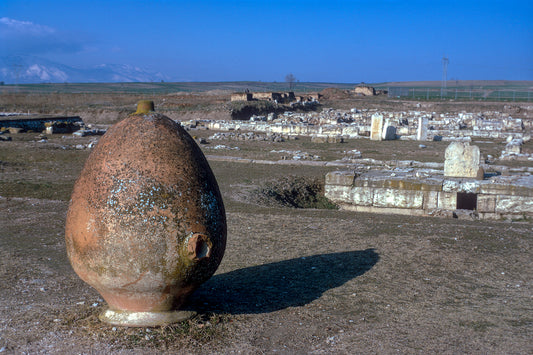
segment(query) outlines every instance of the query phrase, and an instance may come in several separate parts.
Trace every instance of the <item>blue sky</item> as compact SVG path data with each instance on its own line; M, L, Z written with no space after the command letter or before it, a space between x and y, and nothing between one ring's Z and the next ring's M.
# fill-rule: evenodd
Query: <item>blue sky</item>
M346 1L276 1L238 1L104 0L0 0L0 56L15 54L30 54L75 67L86 67L102 64L126 64L161 72L174 81L229 81L244 80L283 81L286 74L291 73L301 81L342 82L369 82L424 80L440 80L442 76L442 56L449 57L448 78L463 80L533 80L533 1L439 1L360 0Z

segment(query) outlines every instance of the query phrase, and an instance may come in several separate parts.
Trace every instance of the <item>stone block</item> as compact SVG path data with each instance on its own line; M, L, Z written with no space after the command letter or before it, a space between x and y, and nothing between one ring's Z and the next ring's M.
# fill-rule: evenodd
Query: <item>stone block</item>
M488 184L483 183L480 187L480 193L486 194L497 195L522 196L529 197L533 197L533 189L529 186L524 186L516 184L496 184L492 183Z
M371 122L371 126L370 139L373 140L378 140L378 141L382 140L382 134L383 126L384 122L382 114L377 114L372 115Z
M423 205L423 191L389 189L377 188L374 191L373 201L373 205L377 207L411 208L415 208L421 209Z
M409 127L407 126L401 126L397 128L397 134L401 136L405 136L410 134Z
M328 138L327 136L317 135L315 136L311 136L311 142L314 143L326 143L328 142Z
M334 171L326 174L325 182L326 186L329 185L348 186L352 186L354 182L355 178L355 173L352 171Z
M477 210L478 212L487 213L491 213L495 212L496 202L497 196L493 195L489 195L479 194L477 196Z
M439 192L437 191L424 191L423 196L423 209L426 210L430 210L437 209L438 207L438 198Z
M514 139L506 145L505 150L507 153L512 154L521 154L522 152L522 147L523 141L520 139Z
M427 139L428 121L428 117L419 117L418 121L417 136L417 140L422 141L428 140Z
M480 180L456 180L446 179L443 181L442 190L445 192L456 192L475 193L479 193L481 188Z
M526 196L514 196L498 195L496 201L495 211L499 213L522 213L533 214L533 198Z
M326 185L325 188L325 197L329 199L330 200L337 202L346 202L350 203L351 197L351 188L348 186L330 185Z
M374 203L373 202L374 189L366 187L353 187L351 190L350 200L351 204L355 205L364 206L370 206Z
M439 192L438 197L438 207L439 209L448 210L455 210L457 205L457 194L454 192Z
M389 124L386 124L383 130L383 137L382 135L383 140L395 140L397 139L396 132L396 127L393 126Z
M480 154L479 147L475 146L470 146L469 142L452 142L447 148L445 152L444 175L451 177L466 177L478 179L483 179L484 172L480 164Z
M394 179L378 179L370 181L370 185L374 187L379 187L396 189L403 190L426 191L442 191L442 184L439 179L432 180L427 178L425 181L410 179Z
M354 180L354 186L359 187L375 187L375 185L376 181L367 178L361 177L360 177ZM382 186L381 184L380 186Z
M444 180L442 183L442 191L447 192L453 192L458 190L460 181L458 180Z

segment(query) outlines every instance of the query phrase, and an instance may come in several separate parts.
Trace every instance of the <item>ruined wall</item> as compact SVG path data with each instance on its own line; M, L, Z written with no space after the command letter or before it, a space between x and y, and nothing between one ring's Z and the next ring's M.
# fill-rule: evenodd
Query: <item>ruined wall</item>
M370 212L415 215L440 215L444 212L451 216L456 210L465 209L472 210L482 219L495 219L505 217L520 218L533 216L533 176L498 176L485 180L446 178L441 175L421 179L407 173L394 173L398 176L391 177L390 171L383 172L372 172L357 176L353 171L337 171L326 174L325 193L326 197L339 205L341 209L363 212Z
M231 95L231 101L251 101L252 99L252 94L250 93L234 93L232 94Z
M273 100L281 101L282 99L282 95L281 93L273 92L254 92L252 95L253 99L260 100L264 100L275 101Z
M357 95L369 96L373 96L376 95L376 92L374 88L369 86L358 86L354 88L354 93Z
M287 103L291 102L296 101L296 97L294 92L285 92L281 93L277 92L254 92L252 93L247 92L243 93L235 93L231 94L231 101L250 101L255 100L276 101L279 103ZM318 98L318 94L316 94L317 100Z

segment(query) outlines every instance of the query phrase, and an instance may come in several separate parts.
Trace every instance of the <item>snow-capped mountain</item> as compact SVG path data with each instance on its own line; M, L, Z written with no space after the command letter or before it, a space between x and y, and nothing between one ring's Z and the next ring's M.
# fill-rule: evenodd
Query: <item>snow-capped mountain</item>
M110 64L104 64L89 68L77 68L61 64L41 58L32 56L10 56L6 57L0 57L0 80L8 84L18 83L22 84L27 83L61 83L68 82L72 83L93 82L151 82L164 80L168 82L168 78L163 74L128 65Z

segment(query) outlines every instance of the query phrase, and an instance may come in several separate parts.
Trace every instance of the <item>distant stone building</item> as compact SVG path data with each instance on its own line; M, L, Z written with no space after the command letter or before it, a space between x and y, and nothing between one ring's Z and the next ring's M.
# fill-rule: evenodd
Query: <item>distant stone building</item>
M281 101L282 97L282 93L272 92L254 92L253 94L252 92L253 99L258 100L277 101Z
M232 93L231 96L231 101L251 101L253 98L252 93L244 92L241 92L237 93Z
M240 92L231 94L231 101L250 101L254 100L275 101L279 103L287 103L291 102L296 101L296 97L294 92L285 92L281 93L277 92L255 92L251 93L247 92Z
M310 101L317 101L323 96L318 93L310 93L312 94L307 94L304 96L298 96L297 95L296 100L301 102Z
M376 95L376 92L374 88L369 86L362 85L360 86L356 86L354 89L354 93L357 95L369 96L373 96Z

